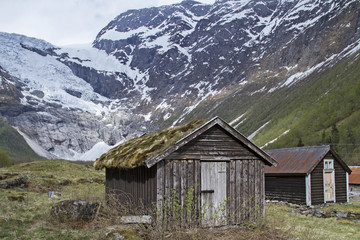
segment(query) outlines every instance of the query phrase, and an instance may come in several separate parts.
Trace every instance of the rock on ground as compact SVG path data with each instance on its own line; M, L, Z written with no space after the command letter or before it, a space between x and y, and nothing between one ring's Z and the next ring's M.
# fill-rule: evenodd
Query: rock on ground
M52 206L50 216L52 221L64 223L65 222L76 222L83 221L88 222L92 221L95 217L99 207L99 203L90 202L78 200L64 200Z

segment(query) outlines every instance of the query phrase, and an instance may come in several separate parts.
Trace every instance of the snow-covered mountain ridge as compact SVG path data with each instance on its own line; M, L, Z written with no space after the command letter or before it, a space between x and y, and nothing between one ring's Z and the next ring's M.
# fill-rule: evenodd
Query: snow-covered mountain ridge
M115 144L134 136L195 118L210 117L221 112L218 107L226 105L232 95L244 100L233 103L234 114L223 118L234 121L239 115L244 116L234 123L238 125L246 118L246 112L259 97L265 94L276 94L277 89L293 87L304 77L336 62L357 46L360 37L359 4L358 0L303 0L299 1L285 0L222 0L209 5L188 0L177 4L155 8L132 10L122 13L101 30L91 46L75 48L60 48L44 41L14 34L0 33L1 97L10 101L3 101L0 107L1 114L10 123L51 155L64 158L90 158L86 152L91 150L94 157Z

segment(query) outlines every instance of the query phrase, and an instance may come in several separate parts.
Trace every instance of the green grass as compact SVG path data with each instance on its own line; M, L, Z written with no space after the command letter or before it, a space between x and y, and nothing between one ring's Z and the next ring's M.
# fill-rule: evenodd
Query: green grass
M100 169L105 167L130 168L134 168L143 164L147 160L155 156L163 151L172 144L193 131L205 123L206 123L206 120L196 120L182 126L178 126L162 130L158 133L146 134L142 136L134 138L119 145L108 152L104 154L96 160L95 164L95 168Z
M7 153L12 162L17 163L26 162L44 159L37 155L28 145L22 136L14 129L11 126L0 119L0 150L1 150Z
M62 200L71 199L75 199L95 201L104 201L104 197L105 193L104 184L98 182L104 180L104 171L97 171L88 166L60 160L49 160L19 164L6 168L0 169L0 175L4 175L7 173L20 174L1 181L5 181L20 176L27 176L29 181L29 188L0 189L0 239L97 239L102 232L104 230L91 224L81 227L76 227L63 224L53 224L50 220L50 210L52 205ZM22 196L25 200L21 202L15 201L11 201L7 198L15 196ZM55 191L59 196L52 198L48 198L48 191ZM66 179L68 183L63 185Z
M360 200L353 200L352 199L351 204L342 205L338 205L337 204L336 209L349 212L354 212L360 214ZM321 209L327 212L330 212L334 207L331 205L329 206L324 207Z
M50 209L57 202L68 199L77 199L101 202L105 206L105 187L103 183L96 183L99 179L104 181L104 171L97 171L87 165L59 160L48 160L15 165L7 168L0 169L0 176L12 174L19 174L8 178L15 178L22 175L29 176L29 188L0 189L0 239L98 239L103 236L107 227L119 224L116 217L99 214L98 218L90 223L78 225L62 223L55 223L50 220ZM225 229L190 229L184 231L180 229L170 232L152 232L152 229L141 226L127 226L119 231L129 239L156 239L160 236L165 239L228 239L300 239L304 240L311 239L360 239L360 221L339 220L335 218L322 219L289 212L289 207L269 202L266 206L266 222L260 221L259 225L248 224L240 227ZM349 205L335 205L329 207L343 210L360 212L360 201ZM55 190L58 196L50 199L47 192L51 190ZM7 197L23 197L24 202L12 201ZM115 213L114 209L108 208L105 212ZM64 181L68 182L65 186Z
M276 228L293 235L293 236L303 240L341 240L360 239L360 225L359 221L353 220L339 220L336 218L327 218L325 219L302 215L295 213L289 212L289 207L272 203L266 204L266 216L268 224L276 225ZM352 206L350 205L335 205L330 207L339 209L345 206ZM356 203L356 208L360 207L359 203Z

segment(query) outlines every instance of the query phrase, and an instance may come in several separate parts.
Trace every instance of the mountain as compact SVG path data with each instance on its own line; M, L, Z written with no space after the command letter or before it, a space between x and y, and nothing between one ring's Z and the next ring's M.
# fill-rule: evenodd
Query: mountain
M257 143L269 147L287 137L290 141L276 146L293 144L301 139L305 144L315 143L308 136L308 130L315 130L321 134L330 135L331 127L343 121L341 116L317 128L306 127L306 131L302 131L300 123L312 125L303 117L310 111L316 113L316 101L311 99L340 90L339 86L331 84L342 80L327 77L342 75L345 79L346 72L335 74L339 66L355 66L359 49L360 29L359 0L268 0L219 0L210 5L187 0L177 4L153 8L128 11L119 15L101 30L90 47L60 48L44 41L14 34L0 33L0 61L2 81L0 95L6 96L7 101L1 102L0 113L7 122L16 127L50 155L69 159L94 158L111 147L126 139L198 118L204 118L219 115ZM334 115L336 111L327 110L322 115ZM350 116L357 108L352 106L346 115ZM345 131L339 126L340 135ZM303 110L296 115L298 107Z
M44 41L13 34L0 33L1 46L0 52L1 58L1 88L0 95L5 101L1 100L0 111L2 117L12 125L18 128L27 138L38 144L42 157L79 158L79 154L100 146L106 149L120 141L130 132L136 134L137 130L130 121L136 119L129 119L128 108L119 100L113 100L96 93L91 85L82 79L75 76L70 68L61 62L56 51L60 49ZM91 49L85 54L89 55L94 54L94 64L100 63L108 67L113 59L104 53ZM101 66L96 70L101 72Z

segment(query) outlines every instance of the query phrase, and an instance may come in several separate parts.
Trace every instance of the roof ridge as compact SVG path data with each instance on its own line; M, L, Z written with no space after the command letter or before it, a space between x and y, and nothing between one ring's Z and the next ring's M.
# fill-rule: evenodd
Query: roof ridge
M265 152L270 151L285 150L300 149L304 149L319 148L329 148L330 150L330 145L317 145L315 146L311 146L295 147L285 148L271 149L265 150Z

